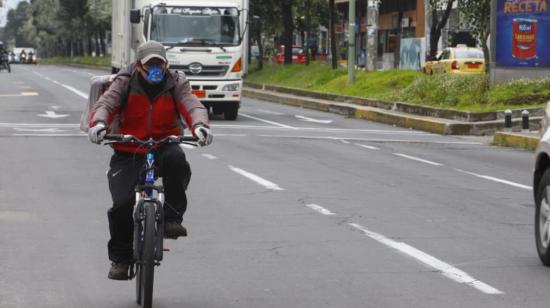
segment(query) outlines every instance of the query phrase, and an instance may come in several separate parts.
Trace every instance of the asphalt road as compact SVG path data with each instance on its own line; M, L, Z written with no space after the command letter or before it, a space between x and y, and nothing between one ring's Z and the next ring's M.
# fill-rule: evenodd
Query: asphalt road
M245 99L237 122L211 119L215 138L211 147L186 150L194 174L188 192L190 205L184 221L191 234L187 239L166 242L171 250L157 271L155 287L155 307L539 307L547 305L550 286L550 269L543 267L536 255L533 232L534 209L531 188L531 172L534 158L532 152L490 146L487 139L441 136L318 112ZM78 129L80 114L85 105L90 76L103 72L75 68L17 65L11 74L0 72L0 135L2 164L0 182L0 307L134 307L134 282L117 282L106 279L109 265L106 252L108 233L106 214L110 201L105 174L111 149L91 144Z

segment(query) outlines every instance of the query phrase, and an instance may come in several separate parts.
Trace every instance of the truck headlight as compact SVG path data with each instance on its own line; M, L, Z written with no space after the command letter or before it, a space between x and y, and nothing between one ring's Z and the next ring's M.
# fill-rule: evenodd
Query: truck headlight
M222 89L222 91L238 91L240 87L240 84L238 83L234 83L236 84L231 84L225 85Z

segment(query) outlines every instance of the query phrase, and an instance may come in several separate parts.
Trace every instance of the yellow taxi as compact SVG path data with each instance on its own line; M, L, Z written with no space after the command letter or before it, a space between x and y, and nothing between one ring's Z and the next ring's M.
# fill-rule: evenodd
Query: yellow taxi
M433 61L427 61L423 71L427 74L442 73L465 74L481 74L485 72L485 64L483 51L477 48L459 47L445 48L438 57Z

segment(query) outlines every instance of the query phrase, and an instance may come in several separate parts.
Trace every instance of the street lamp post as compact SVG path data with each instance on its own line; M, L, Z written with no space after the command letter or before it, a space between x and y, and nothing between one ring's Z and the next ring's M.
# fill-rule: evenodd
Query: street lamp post
M356 17L356 12L355 8L356 0L349 0L349 27L348 34L349 32L348 51L348 84L353 84L355 79L355 71L356 49L355 35L356 27L356 23L355 25Z

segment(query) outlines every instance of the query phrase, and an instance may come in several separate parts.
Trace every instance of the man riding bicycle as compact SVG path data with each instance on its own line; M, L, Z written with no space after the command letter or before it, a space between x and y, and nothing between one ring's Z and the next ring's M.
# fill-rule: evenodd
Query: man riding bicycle
M199 145L204 146L212 143L212 134L209 128L208 111L191 92L191 88L187 79L178 73L168 71L168 63L164 46L156 41L148 41L137 48L137 61L117 75L109 88L100 98L97 103L97 108L90 121L89 138L92 143L101 143L107 131L117 130L121 134L128 134L144 140L151 138L159 140L171 135L181 135L184 127L183 119L194 135L199 141ZM113 145L114 151L110 161L110 169L107 174L113 205L108 212L109 227L111 237L108 244L109 258L112 262L108 277L117 280L129 280L128 272L132 257L133 221L132 214L135 197L134 188L143 175L141 169L144 164L147 149L129 143ZM187 205L186 191L192 173L183 151L177 144L169 144L156 149L156 164L162 176L165 189L165 237L175 239L181 236L187 236L187 230L181 225Z

